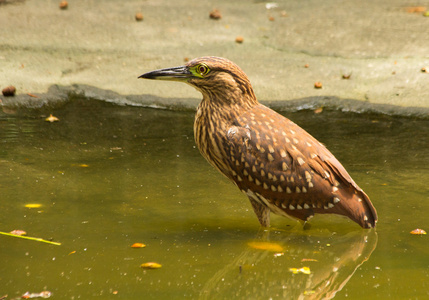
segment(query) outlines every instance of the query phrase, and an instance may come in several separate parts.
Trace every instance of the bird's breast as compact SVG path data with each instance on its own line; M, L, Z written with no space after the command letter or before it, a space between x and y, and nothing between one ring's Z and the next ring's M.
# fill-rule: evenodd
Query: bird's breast
M215 111L208 112L200 105L195 116L194 129L194 136L196 144L204 158L217 169L228 177L228 168L225 159L226 156L225 147L228 131L227 126L227 122Z

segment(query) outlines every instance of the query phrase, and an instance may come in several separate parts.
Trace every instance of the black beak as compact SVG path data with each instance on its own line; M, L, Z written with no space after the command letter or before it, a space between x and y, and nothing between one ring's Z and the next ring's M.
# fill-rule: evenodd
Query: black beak
M144 74L138 77L139 78L149 79L160 80L181 81L185 81L193 76L192 75L192 74L186 66L182 66L178 67L168 68L152 71Z

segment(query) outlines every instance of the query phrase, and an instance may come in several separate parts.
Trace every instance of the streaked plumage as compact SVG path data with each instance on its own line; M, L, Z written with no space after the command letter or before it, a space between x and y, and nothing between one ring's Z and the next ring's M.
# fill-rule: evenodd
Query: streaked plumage
M378 215L369 198L353 180L335 157L320 143L304 130L290 120L261 104L257 101L248 77L239 67L227 59L215 57L201 57L193 60L183 67L164 69L142 74L141 78L183 81L195 87L203 94L203 98L197 110L194 126L195 141L203 156L217 169L236 184L239 189L248 196L261 225L270 226L270 212L303 220L307 220L316 213L332 213L346 216L365 228L375 227Z

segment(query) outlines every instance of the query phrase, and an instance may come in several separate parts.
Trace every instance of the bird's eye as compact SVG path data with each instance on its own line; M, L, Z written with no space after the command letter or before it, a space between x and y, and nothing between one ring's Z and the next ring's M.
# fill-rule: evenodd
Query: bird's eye
M199 65L198 65L196 69L199 74L202 75L206 75L210 70L206 65L202 64L201 64Z

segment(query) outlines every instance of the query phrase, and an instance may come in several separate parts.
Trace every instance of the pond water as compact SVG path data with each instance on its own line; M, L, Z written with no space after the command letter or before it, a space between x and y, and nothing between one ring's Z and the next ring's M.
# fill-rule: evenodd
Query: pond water
M350 220L337 216L316 216L305 231L300 223L278 216L272 216L272 228L268 231L261 230L247 198L203 159L193 141L193 112L177 112L115 105L89 99L75 99L64 106L50 111L10 111L0 114L0 231L25 230L28 236L59 242L60 246L35 241L0 235L0 297L7 294L9 300L28 292L51 291L54 299L318 299L326 298L351 299L427 299L429 295L429 235L410 235L414 228L429 230L428 214L429 210L429 120L328 111L317 114L310 110L283 113L326 145L343 164L358 184L367 192L378 211L379 221L376 230L364 230ZM142 269L140 265L147 262L157 262L163 267L155 270ZM52 123L43 121L51 112L61 121ZM145 248L130 248L136 242L147 244ZM27 208L26 204L41 204L39 208Z

